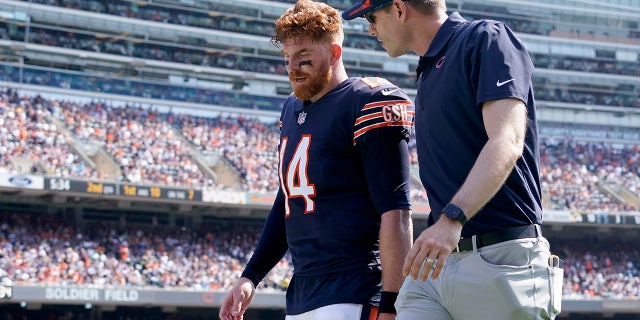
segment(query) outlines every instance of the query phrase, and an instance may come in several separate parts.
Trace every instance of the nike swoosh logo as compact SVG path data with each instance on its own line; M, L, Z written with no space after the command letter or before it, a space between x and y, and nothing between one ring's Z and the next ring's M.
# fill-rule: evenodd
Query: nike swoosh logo
M512 79L504 81L504 82L497 81L496 86L499 87L503 86L503 85L513 81L514 81L516 80L512 78Z
M386 96L393 93L397 91L399 89L395 88L397 89L385 89L381 90L381 93Z

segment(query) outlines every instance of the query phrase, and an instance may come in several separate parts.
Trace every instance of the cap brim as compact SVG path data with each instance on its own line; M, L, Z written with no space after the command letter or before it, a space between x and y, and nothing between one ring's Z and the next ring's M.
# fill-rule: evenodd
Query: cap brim
M346 10L342 13L342 16L344 20L351 20L359 17L363 17L365 13L366 13L374 8L374 6L372 5L366 5L362 3L359 3L359 4L352 7Z

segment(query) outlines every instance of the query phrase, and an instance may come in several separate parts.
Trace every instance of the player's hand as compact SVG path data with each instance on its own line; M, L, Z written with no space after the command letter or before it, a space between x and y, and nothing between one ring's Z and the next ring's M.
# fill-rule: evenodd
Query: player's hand
M441 216L435 224L423 231L415 241L413 246L409 251L405 259L403 269L403 274L405 277L410 275L415 281L419 276L421 281L425 281L432 270L431 278L436 279L440 273L448 256L459 241L462 229L462 223L450 219L445 216Z
M252 282L246 278L240 278L222 302L219 315L220 319L225 320L242 320L245 312L255 296L255 288Z

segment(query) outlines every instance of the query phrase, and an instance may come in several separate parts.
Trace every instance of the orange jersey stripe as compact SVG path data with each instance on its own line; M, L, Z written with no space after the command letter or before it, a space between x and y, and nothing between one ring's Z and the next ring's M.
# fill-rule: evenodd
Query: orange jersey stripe
M363 106L361 110L361 115L354 121L354 131L353 144L355 145L357 139L371 130L384 127L405 127L410 130L413 125L413 119L415 115L412 102L404 99L400 100L395 100L377 101L369 103Z
M378 315L378 307L372 305L368 320L376 320Z
M382 117L382 111L373 113L363 116L360 117L356 120L355 125L357 125L365 121L378 117Z
M412 105L412 102L407 100L388 100L384 101L379 101L366 104L362 109L363 111L366 110L384 105L390 105L399 104Z
M413 123L410 121L400 121L396 122L386 122L374 124L366 127L355 132L353 141L354 145L356 144L356 140L357 138L365 133L370 130L383 127L405 127L403 126L411 127Z

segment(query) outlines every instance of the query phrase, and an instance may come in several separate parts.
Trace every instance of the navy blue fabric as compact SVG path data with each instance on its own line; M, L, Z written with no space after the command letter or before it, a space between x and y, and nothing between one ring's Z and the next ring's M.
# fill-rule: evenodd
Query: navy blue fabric
M416 138L421 180L425 186L432 211L428 221L429 226L438 220L441 210L453 197L465 180L481 150L488 139L483 123L482 106L484 102L506 98L520 99L526 104L528 120L524 152L503 186L492 200L464 225L462 236L467 237L505 227L535 223L541 223L542 215L540 191L538 138L532 81L533 65L522 43L508 27L500 22L488 20L467 21L454 11L441 27L425 55L420 58L418 70L419 91L416 100Z
M346 303L361 304L365 306L378 305L380 294L381 280L381 271L376 267L345 271L312 276L302 276L294 274L289 285L286 296L287 306L287 314L291 315L300 314L326 305Z
M288 248L291 252L294 268L294 278L304 277L303 285L288 287L287 309L290 314L305 312L324 305L349 302L366 304L380 288L379 233L382 214L392 209L410 209L410 193L407 143L413 126L414 107L407 95L386 80L378 78L349 78L316 102L307 105L291 95L285 103L281 116L280 159L279 170L281 186L258 245L243 274L254 281L262 279L284 254ZM362 284L358 295L341 280L335 284L317 279L342 277L344 271L359 274L357 282ZM317 290L318 296L312 295L308 290ZM306 288L306 283L313 283L313 288Z

